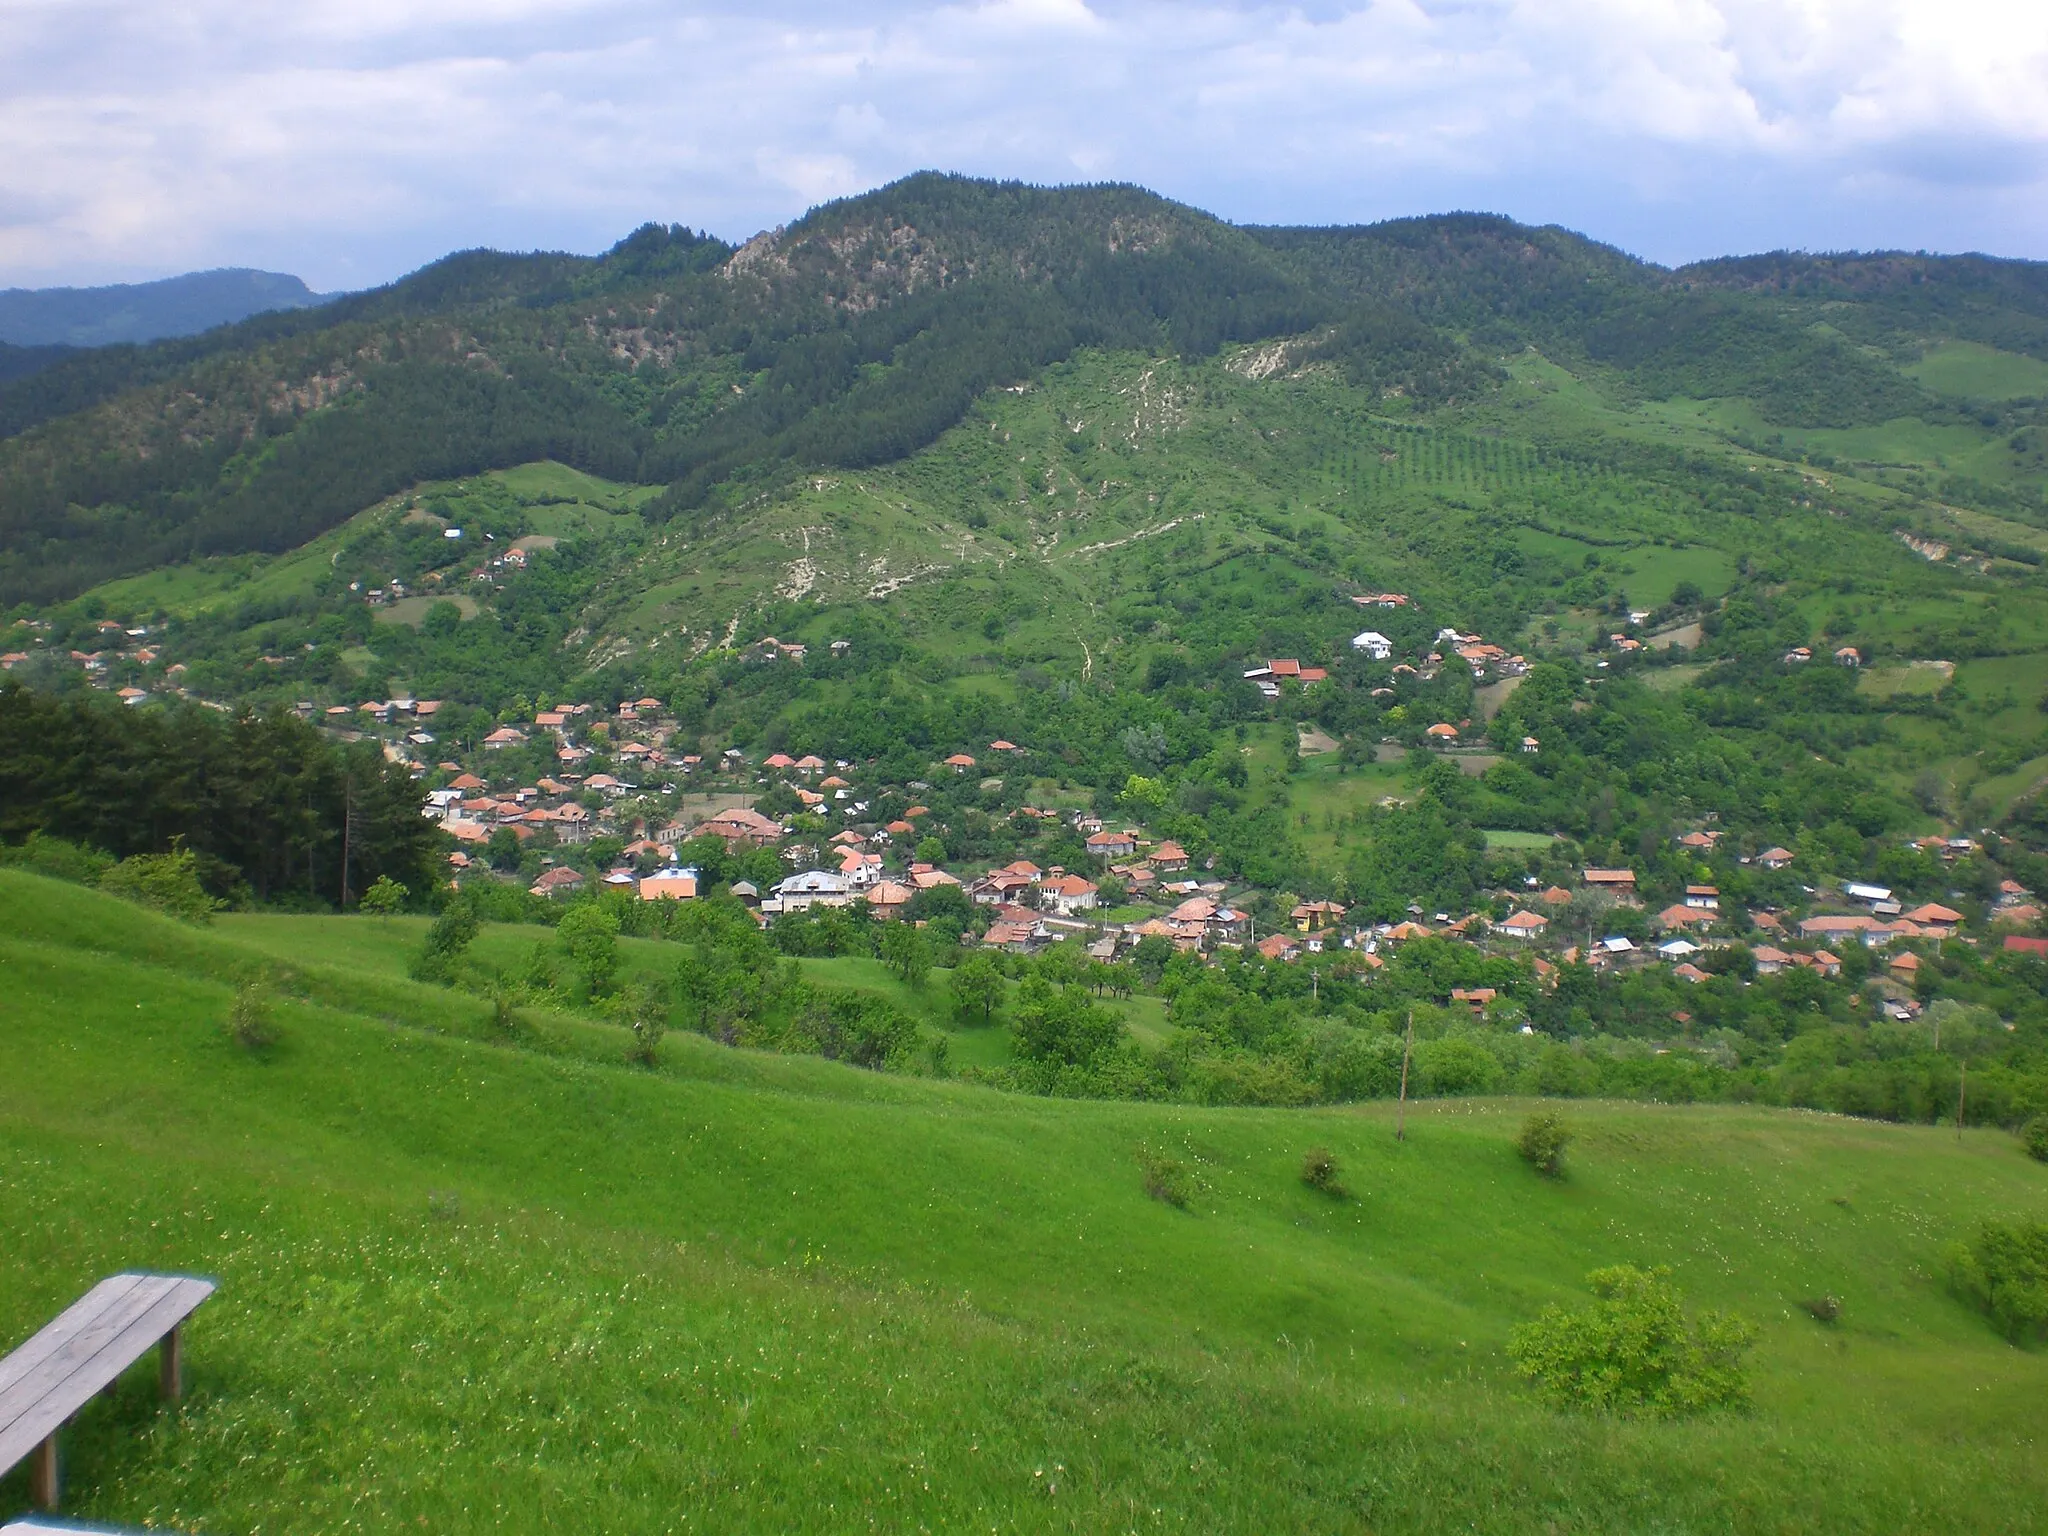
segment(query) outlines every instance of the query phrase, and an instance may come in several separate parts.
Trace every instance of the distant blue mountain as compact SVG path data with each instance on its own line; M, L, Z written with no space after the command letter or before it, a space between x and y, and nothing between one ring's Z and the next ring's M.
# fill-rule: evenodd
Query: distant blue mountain
M0 289L0 342L19 347L94 347L191 335L259 313L315 306L335 296L314 293L296 276L245 269L218 269L139 284L86 288Z

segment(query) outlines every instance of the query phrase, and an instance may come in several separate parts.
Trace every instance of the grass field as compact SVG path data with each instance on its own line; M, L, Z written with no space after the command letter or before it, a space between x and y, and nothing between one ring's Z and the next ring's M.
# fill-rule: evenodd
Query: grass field
M1510 829L1485 829L1484 836L1489 849L1526 851L1547 848L1555 841L1553 835Z
M2048 1178L1999 1133L1952 1134L1758 1110L1576 1105L1569 1178L1542 1182L1513 1157L1514 1102L1445 1100L1410 1107L1408 1142L1392 1139L1389 1108L1284 1113L1038 1100L669 1038L658 1071L626 1068L620 1030L567 1019L494 1040L480 1002L397 979L407 928L363 919L238 919L195 932L66 886L0 873L0 1337L21 1338L103 1273L132 1264L206 1272L223 1285L190 1330L191 1397L175 1415L157 1409L145 1368L85 1412L66 1440L75 1513L205 1531L518 1530L1854 1531L2042 1529L2048 1485L2038 1434L2048 1357L2007 1347L1933 1280L1940 1244L1981 1216L2048 1213ZM1504 1367L1506 1331L1550 1300L1573 1300L1591 1266L1667 1262L1698 1302L1737 1306L1760 1324L1754 1411L1684 1423L1573 1419L1531 1403ZM283 1042L265 1059L231 1046L220 1029L233 982L320 938L281 978ZM1145 1198L1136 1158L1145 1146L1185 1161L1199 1188L1187 1213ZM1333 1203L1296 1179L1306 1149L1333 1148L1354 1197ZM1794 1304L1826 1290L1844 1298L1842 1322L1824 1329ZM26 1502L19 1473L0 1482L0 1512Z
M1902 370L1936 393L1972 399L1999 400L2048 396L2048 362L1971 342L1945 341L1927 349L1917 364L1909 365Z

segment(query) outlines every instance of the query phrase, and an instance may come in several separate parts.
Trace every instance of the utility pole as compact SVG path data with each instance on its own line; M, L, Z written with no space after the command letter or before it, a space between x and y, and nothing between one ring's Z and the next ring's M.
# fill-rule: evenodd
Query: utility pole
M341 863L340 890L340 905L345 910L348 904L349 893L349 868L353 821L352 775L345 775L345 797L344 836Z
M1413 1012L1412 1008L1408 1011L1397 1114L1397 1141L1405 1141L1405 1104L1410 1062L1412 1052Z

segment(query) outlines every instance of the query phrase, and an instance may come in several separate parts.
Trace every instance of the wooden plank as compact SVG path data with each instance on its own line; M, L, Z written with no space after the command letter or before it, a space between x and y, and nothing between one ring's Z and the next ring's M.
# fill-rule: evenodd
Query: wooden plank
M139 1285L144 1277L134 1273L122 1273L104 1279L21 1346L0 1361L0 1403L4 1403L10 1388L24 1376Z
M40 1350L41 1357L26 1373L20 1373L0 1404L0 1474L12 1467L164 1337L214 1291L214 1282L188 1277L147 1275L130 1277L140 1283L110 1292L114 1300L81 1327L73 1320L56 1350Z
M161 1282L145 1283L145 1276L113 1276L125 1286L106 1282L54 1320L4 1362L8 1368L4 1385L0 1385L0 1430L22 1407L40 1394L29 1385L82 1350L91 1353L152 1307L164 1291Z
M155 1283L134 1288L109 1312L78 1333L16 1384L8 1396L8 1412L0 1409L0 1456L20 1426L46 1417L54 1399L77 1398L65 1417L140 1358L209 1295L213 1287L207 1282L154 1277Z

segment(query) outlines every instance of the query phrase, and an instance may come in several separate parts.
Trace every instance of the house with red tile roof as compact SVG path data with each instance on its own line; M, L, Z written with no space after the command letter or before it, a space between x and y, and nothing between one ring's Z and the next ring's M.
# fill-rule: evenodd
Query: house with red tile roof
M1078 875L1060 875L1045 879L1041 886L1041 900L1049 904L1062 915L1069 916L1095 908L1099 899L1093 883Z

